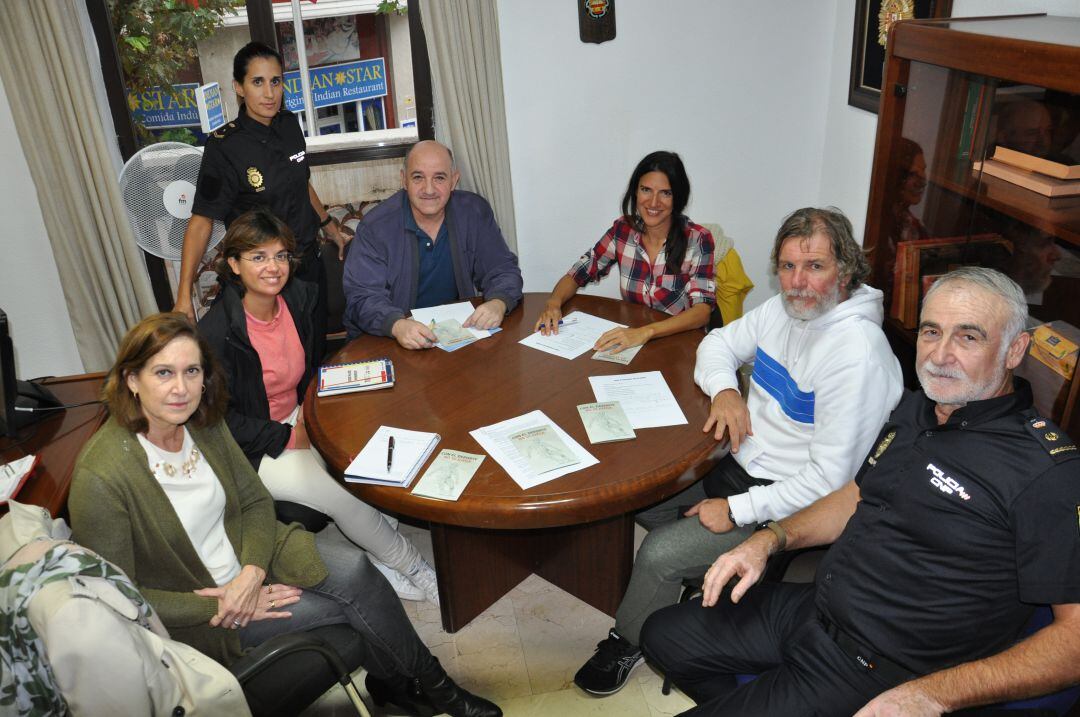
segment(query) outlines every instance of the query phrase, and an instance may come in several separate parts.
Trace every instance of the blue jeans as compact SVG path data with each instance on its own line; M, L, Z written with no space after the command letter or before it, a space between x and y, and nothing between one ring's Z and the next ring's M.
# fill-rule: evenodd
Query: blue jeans
M241 644L244 649L255 647L273 636L347 622L364 638L368 658L364 662L364 667L376 677L387 678L397 675L415 677L432 664L434 658L418 636L407 617L395 592L363 552L345 538L334 524L315 535L316 549L328 569L328 576L316 586L305 588L298 602L283 608L293 614L290 618L253 621L240 631Z

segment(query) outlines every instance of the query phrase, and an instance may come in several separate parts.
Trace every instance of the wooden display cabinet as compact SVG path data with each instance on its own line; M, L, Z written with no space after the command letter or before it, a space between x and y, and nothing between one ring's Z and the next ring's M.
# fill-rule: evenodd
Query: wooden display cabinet
M915 328L921 297L933 276L961 264L991 265L1011 275L1026 292L1033 326L1052 321L1065 332L1080 326L1080 196L1050 198L980 171L978 163L990 158L998 144L1070 164L1080 164L1080 18L1025 16L911 21L898 23L890 32L864 240L873 268L871 284L886 291L886 333L903 366L908 384L914 386ZM1077 439L1080 421L1075 420L1078 381L1068 381L1029 356L1020 370L1035 387L1037 406Z

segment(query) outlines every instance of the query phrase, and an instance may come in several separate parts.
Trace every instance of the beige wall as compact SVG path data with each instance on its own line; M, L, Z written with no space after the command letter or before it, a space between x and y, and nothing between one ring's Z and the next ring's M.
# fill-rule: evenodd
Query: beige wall
M400 172L402 165L402 160L398 158L334 165L312 167L311 181L323 203L330 204L357 203L363 201L381 200L391 195L401 187Z
M386 60L391 65L394 81L395 111L399 126L406 117L415 118L415 101L410 37L407 16L391 15L388 19L388 29L390 38L391 56Z
M204 83L216 82L220 84L223 98L226 108L226 117L232 118L236 116L238 107L235 94L232 89L232 59L236 52L251 39L247 27L220 28L214 35L198 44L200 62Z

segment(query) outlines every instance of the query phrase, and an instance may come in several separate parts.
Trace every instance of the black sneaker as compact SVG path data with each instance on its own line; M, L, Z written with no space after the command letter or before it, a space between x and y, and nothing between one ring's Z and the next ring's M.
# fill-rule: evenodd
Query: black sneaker
M579 669L574 678L575 684L585 691L594 695L610 695L620 690L625 684L631 672L644 661L641 650L624 639L612 628L607 638L598 643L595 653L583 667Z

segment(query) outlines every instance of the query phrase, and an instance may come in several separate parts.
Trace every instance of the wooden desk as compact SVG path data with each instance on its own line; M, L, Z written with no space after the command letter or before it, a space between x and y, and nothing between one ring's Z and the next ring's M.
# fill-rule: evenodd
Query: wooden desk
M107 415L103 405L96 404L54 412L47 418L21 429L15 439L0 437L0 462L4 463L32 454L39 455L39 463L35 471L13 498L18 502L43 506L56 518L65 512L73 468L80 451L87 441L104 422ZM46 379L44 383L64 405L81 403L99 398L104 379L104 373L90 374Z
M706 472L717 454L717 442L700 430L708 415L709 401L691 379L696 348L704 334L694 330L648 343L629 366L591 360L591 351L571 362L517 343L531 331L546 295L531 294L504 322L502 332L454 352L404 350L392 339L366 336L353 341L335 356L339 361L390 356L397 373L395 388L316 399L313 384L305 401L305 419L311 439L338 476L381 424L441 434L440 448L485 453L467 432L539 409L600 460L599 464L523 491L492 457L487 457L458 502L421 498L399 488L346 484L352 492L379 508L430 521L444 628L453 633L533 572L613 616L628 583L633 557L633 512L687 487ZM661 371L689 421L688 425L643 429L633 441L591 446L575 406L595 400L587 376L650 371ZM632 326L663 316L644 307L598 297L575 296L564 311L580 310Z

